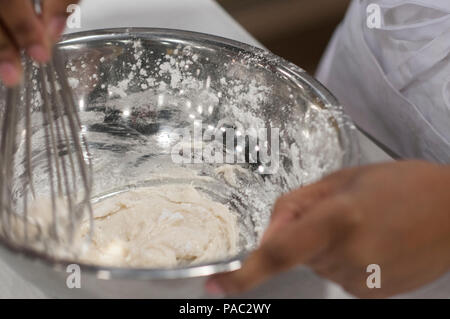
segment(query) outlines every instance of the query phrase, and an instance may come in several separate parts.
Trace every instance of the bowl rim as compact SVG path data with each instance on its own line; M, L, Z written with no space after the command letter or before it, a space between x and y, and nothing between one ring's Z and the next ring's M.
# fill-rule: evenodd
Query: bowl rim
M318 97L325 102L331 108L341 111L346 124L342 129L347 132L348 137L353 143L351 152L355 158L359 157L359 146L356 142L355 133L351 127L352 123L350 119L343 111L337 99L321 83L299 67L267 50L234 40L214 35L198 32L174 29L158 28L130 27L126 28L109 28L70 33L63 36L57 46L59 47L82 41L108 39L112 40L127 37L134 39L168 36L173 38L180 37L198 41L202 41L229 46L249 54L260 57L270 64L282 70L288 76L296 80L307 83ZM79 265L84 275L91 274L102 280L124 279L141 280L183 279L207 276L218 273L234 271L239 269L250 252L245 251L234 257L225 260L184 267L170 268L133 268L109 267L85 264L79 261L72 261L53 257L26 247L19 246L0 238L1 247L28 260L41 262L57 271L65 271L67 266L73 264Z

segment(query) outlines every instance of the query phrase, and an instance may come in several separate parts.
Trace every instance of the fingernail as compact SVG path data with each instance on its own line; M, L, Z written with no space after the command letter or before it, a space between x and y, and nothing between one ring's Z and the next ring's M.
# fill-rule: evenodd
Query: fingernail
M216 280L212 279L208 279L205 285L205 289L209 295L225 295L225 291L223 289Z
M48 61L50 57L49 56L48 52L46 51L42 45L38 44L34 45L33 45L27 49L27 52L29 56L37 62L42 63L44 63Z
M66 18L62 16L58 16L60 17L53 17L49 23L48 25L48 29L47 30L50 36L55 42L58 41L61 35L64 31L66 26Z
M4 84L9 87L14 86L18 84L20 80L20 74L15 65L9 62L2 62L4 63L0 63L0 77Z

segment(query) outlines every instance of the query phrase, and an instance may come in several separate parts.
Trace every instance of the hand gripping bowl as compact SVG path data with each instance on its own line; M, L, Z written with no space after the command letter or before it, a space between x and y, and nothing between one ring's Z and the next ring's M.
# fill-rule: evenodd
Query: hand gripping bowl
M21 275L52 297L203 297L203 279L209 275L238 269L247 252L255 247L269 220L272 205L279 195L317 180L333 171L358 163L359 151L353 126L334 97L319 83L301 69L272 54L245 44L209 35L182 31L158 29L112 29L86 32L66 36L59 45L65 59L69 79L79 107L83 133L89 142L90 156L93 162L94 202L129 189L145 186L188 183L229 207L238 215L240 234L239 242L240 254L229 259L169 269L147 269L115 268L82 264L28 249L12 247L5 242L0 249L0 257ZM67 289L67 265L78 263L81 268L81 289ZM180 135L189 135L189 152L180 147ZM215 146L213 154L221 147L220 157L208 156L205 150L211 145ZM33 160L38 172L43 157L36 153ZM49 191L47 185L37 185L42 195ZM33 110L39 110L40 100L34 99Z

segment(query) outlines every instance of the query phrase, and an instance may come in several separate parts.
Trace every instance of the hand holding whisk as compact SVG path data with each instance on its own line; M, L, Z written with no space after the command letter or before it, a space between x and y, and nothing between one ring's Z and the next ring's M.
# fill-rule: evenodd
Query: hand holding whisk
M1 118L0 155L0 214L1 236L11 244L35 247L39 246L48 251L58 245L70 244L78 227L87 214L92 228L91 190L92 186L91 169L91 162L86 140L82 133L80 120L73 93L66 77L62 53L55 47L50 63L40 64L37 69L27 57L24 69L23 84L7 89L5 108ZM46 199L44 194L50 194Z

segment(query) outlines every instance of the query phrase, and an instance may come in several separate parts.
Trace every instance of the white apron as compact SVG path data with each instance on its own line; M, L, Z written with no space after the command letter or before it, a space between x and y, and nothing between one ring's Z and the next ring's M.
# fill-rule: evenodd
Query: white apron
M354 0L344 21L337 31L322 61L317 76L338 98L348 113L360 127L396 153L404 157L425 159L450 164L450 0L371 0ZM396 297L419 298L450 298L450 272L440 279L416 291ZM371 29L367 27L367 6L371 3L379 5L384 22L380 29ZM330 286L329 297L349 297L340 288Z
M409 158L418 158L450 164L450 0L353 0L345 19L337 31L320 66L317 76L322 83L332 91L344 106L345 110L364 131L402 157ZM381 14L381 26L377 28L368 28L368 16L374 11L367 12L369 4L378 6Z

